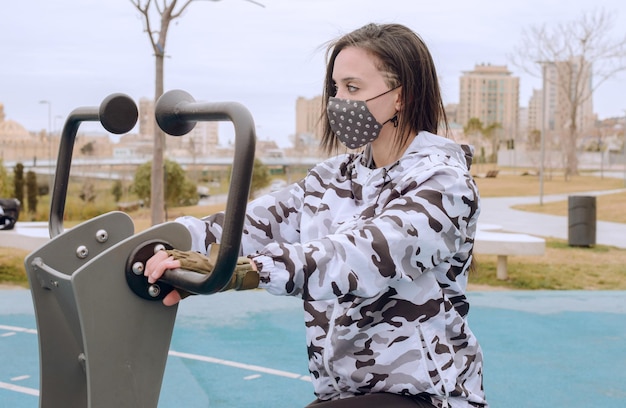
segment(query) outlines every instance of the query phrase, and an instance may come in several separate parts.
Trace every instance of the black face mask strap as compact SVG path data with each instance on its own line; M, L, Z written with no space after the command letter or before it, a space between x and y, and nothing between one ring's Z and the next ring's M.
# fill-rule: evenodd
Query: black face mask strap
M383 127L386 123L390 122L393 124L394 128L397 128L398 126L399 121L398 114L399 113L397 110L393 117L382 123Z
M376 99L393 91L396 89L397 89L402 85L399 85L386 91L376 96L365 100L365 102L368 102L372 100Z
M399 123L399 120L398 113L397 111L393 118L390 119L390 120L393 124L394 128L397 128Z
M397 129L399 120L398 115L399 111L396 111L394 116L383 123L382 122L383 127L387 122L392 122L392 123L395 129L396 127ZM375 99L387 94L401 87L401 85L399 85L386 91L372 98L365 100L365 102L368 102Z

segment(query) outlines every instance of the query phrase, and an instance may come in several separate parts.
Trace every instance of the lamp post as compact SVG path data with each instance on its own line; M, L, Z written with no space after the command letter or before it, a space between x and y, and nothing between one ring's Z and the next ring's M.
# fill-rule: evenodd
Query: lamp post
M625 115L624 118L624 123L623 130L624 134L623 139L623 147L622 145L623 151L623 184L625 188L626 186L626 110L624 110Z
M540 206L543 205L544 186L545 160L545 140L547 112L547 100L546 77L546 67L547 61L537 61L542 67L542 118L540 142L540 158L539 181L539 202Z
M52 163L51 130L51 124L52 118L51 109L52 105L50 101L46 100L42 100L38 102L41 104L46 104L48 107L48 120L47 133L48 161L48 165L47 169L48 173L48 180L49 194L52 190Z

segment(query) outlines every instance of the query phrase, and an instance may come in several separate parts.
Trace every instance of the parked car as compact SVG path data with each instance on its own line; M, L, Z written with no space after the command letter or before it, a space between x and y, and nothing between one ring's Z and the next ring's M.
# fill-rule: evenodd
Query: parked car
M210 198L210 188L205 186L197 186L197 192L200 199Z
M20 207L21 209L21 204L19 200L15 198L0 198L0 230L8 230L13 229L19 217Z

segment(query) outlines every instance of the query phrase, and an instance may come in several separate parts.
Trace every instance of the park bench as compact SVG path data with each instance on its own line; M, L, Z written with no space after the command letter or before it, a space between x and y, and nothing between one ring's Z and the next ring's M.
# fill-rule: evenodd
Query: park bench
M531 235L498 231L499 226L481 226L479 223L475 238L474 253L480 255L497 255L497 278L501 280L508 280L507 261L509 256L543 255L545 252L545 240Z
M486 172L488 173L483 173L474 175L475 178L496 178L499 173L499 170L490 170Z
M486 173L485 178L496 178L499 172L499 170L490 170Z
M125 202L118 202L117 205L117 209L118 211L129 212L135 211L139 209L144 207L144 203L142 199L137 201Z

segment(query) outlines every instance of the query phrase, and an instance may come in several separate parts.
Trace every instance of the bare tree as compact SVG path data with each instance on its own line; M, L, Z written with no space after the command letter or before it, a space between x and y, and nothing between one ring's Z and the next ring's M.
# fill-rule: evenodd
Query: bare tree
M154 102L164 93L164 62L167 36L170 23L181 16L187 7L193 2L198 0L129 0L141 14L143 19L145 32L147 33L155 58L155 91ZM151 190L151 219L152 225L161 223L165 221L165 214L164 185L163 181L164 173L164 164L165 134L155 125L154 146L152 165ZM251 0L245 1L264 7L261 3ZM159 28L155 29L155 20L159 20ZM214 2L219 0L209 0Z
M513 63L529 74L544 78L544 89L547 82L556 90L557 105L553 119L556 132L562 132L561 144L564 148L565 178L578 174L578 163L577 148L581 124L585 121L583 117L585 104L590 103L593 93L599 86L619 72L626 70L626 35L617 39L612 38L611 31L614 25L615 15L604 10L596 10L582 13L578 19L562 23L549 27L544 24L530 27L522 32L522 40L511 57ZM548 105L541 108L545 115L548 110ZM547 118L542 118L545 130Z
M148 36L155 58L155 91L154 102L163 94L164 82L164 64L166 43L169 26L172 21L181 16L182 12L191 4L193 0L185 0L177 10L178 0L163 1L155 0L130 0L141 14L144 22L144 28ZM152 225L165 222L164 197L163 168L164 164L163 160L165 145L165 134L155 125L151 185L151 219ZM160 26L158 30L153 29L153 20L160 18Z

